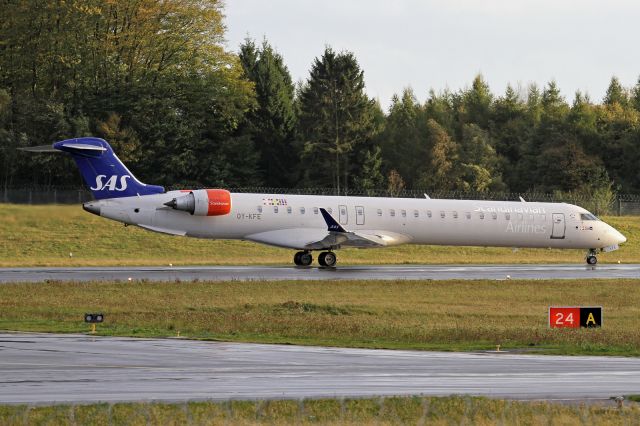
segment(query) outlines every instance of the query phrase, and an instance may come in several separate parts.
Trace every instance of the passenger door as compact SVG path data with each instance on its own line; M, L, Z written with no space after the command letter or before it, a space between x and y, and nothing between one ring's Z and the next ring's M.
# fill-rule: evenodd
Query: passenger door
M566 226L565 221L565 217L563 213L552 213L552 230L551 239L565 239L565 230Z

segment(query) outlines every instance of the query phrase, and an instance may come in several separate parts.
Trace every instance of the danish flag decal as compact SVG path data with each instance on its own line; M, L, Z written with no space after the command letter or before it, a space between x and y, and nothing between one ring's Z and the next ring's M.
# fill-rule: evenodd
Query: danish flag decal
M155 194L165 192L162 186L147 185L137 180L133 175L114 153L110 145L104 139L89 137L61 141L53 144L53 148L62 151L71 155L79 168L84 180L96 199L114 198Z

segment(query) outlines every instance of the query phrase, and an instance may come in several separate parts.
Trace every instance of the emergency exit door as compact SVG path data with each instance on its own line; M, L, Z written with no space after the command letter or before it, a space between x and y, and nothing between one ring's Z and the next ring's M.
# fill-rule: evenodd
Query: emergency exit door
M563 213L552 213L552 220L553 221L552 228L552 232L551 239L565 239L565 232L566 226L565 221L565 217Z

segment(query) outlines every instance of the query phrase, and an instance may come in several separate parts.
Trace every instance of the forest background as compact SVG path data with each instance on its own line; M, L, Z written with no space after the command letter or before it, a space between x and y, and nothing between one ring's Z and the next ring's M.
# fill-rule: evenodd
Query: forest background
M467 87L456 90L431 90L425 102L420 104L410 87L394 95L387 111L366 94L363 71L353 53L325 48L310 65L307 81L293 82L284 59L268 41L246 39L235 54L225 46L224 2L216 0L99 0L65 1L7 0L0 5L0 185L5 188L31 186L44 187L81 187L80 174L67 158L18 152L19 147L48 144L63 139L90 135L105 138L141 181L173 187L335 188L335 192L414 189L433 191L503 192L559 192L611 199L615 192L640 193L640 79L634 87L625 87L613 76L604 99L598 104L579 91L569 104L553 80L543 86L507 87L504 94L494 94L480 74Z

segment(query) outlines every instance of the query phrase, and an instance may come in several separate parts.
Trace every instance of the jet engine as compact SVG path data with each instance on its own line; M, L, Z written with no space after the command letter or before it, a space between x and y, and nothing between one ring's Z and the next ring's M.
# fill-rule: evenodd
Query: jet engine
M231 210L231 195L229 191L220 189L202 189L198 190L194 190L183 196L175 198L164 204L176 210L184 211L197 216L220 216L229 214Z

